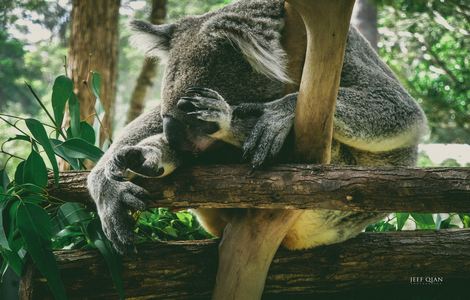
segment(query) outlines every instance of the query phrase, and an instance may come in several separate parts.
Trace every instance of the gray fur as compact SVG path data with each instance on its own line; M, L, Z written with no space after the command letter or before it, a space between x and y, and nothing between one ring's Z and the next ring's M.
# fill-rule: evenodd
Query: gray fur
M128 209L144 209L145 191L125 179L129 172L152 177L161 176L160 168L165 169L164 176L181 164L180 153L183 149L172 149L174 135L180 135L198 151L204 151L219 140L243 148L245 156L256 168L268 160L292 161L293 148L289 138L293 122L297 93L283 95L284 83L289 80L285 74L285 55L280 43L284 12L284 0L242 0L217 11L194 17L185 18L174 24L155 26L137 20L130 25L145 40L141 46L150 56L157 55L167 57L161 106L131 122L89 175L88 186L91 194L96 203L105 233L119 251L123 251L132 241L132 223L127 213ZM334 136L332 154L333 163L367 165L414 165L416 158L416 147L426 128L426 119L423 112L365 40L355 29L351 28L349 33L334 121ZM337 242L353 236L369 223L380 218L382 214L367 214L344 212L325 211L318 214L326 226L337 233L336 237L323 243ZM216 220L212 210L199 211L202 224L223 224L224 220ZM307 242L305 248L318 245ZM202 217L211 214L211 220ZM162 121L167 125L164 131ZM221 228L213 228L215 233Z

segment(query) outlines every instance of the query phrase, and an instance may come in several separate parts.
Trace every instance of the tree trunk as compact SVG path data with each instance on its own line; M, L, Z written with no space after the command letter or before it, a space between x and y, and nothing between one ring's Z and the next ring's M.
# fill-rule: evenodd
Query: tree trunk
M288 251L284 249L277 251L267 277L263 299L383 299L385 294L387 299L465 299L462 293L459 298L454 296L468 288L470 275L470 229L456 230L386 232L384 233L362 233L357 237L341 243L302 251ZM131 253L123 257L123 280L126 297L134 299L209 299L214 282L217 265L217 240L194 241L159 243L149 243L138 246L138 254ZM69 299L118 299L109 271L102 256L95 250L56 251L55 252ZM19 299L52 299L45 279L36 271L32 272L28 269L22 280ZM421 297L412 297L416 293Z
M377 50L378 37L377 22L377 8L375 4L372 0L357 0L353 11L352 22L351 22L359 31L369 42L374 49Z
M146 58L142 66L142 68L131 96L130 105L127 116L126 124L130 122L142 113L145 103L145 98L148 90L153 84L154 79L157 73L156 70L158 63L155 58ZM152 0L152 9L150 18L150 22L157 25L163 24L165 20L167 8L167 0Z
M106 112L101 130L101 136L111 137L112 130L113 106L115 102L116 92L118 45L118 27L120 0L102 0L98 1L86 0L72 0L72 6L71 23L72 23L69 52L69 66L77 95L80 102L81 117L91 124L94 120L93 116L94 112L95 98L91 90L91 71L97 71L102 77L101 86L100 98Z

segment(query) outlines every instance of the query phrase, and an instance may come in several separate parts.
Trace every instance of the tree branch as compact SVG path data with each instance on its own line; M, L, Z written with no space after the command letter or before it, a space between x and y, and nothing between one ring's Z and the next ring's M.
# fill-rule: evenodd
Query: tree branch
M192 207L237 208L308 209L331 209L357 211L378 211L389 212L404 211L427 212L470 212L470 168L428 168L380 167L371 168L352 166L327 166L284 164L250 174L250 167L246 165L222 165L200 166L178 170L167 178L141 180L137 182L150 192L152 200L148 203L149 207L162 207L185 208ZM74 201L90 204L90 198L86 186L86 172L67 172L61 174L59 187L54 187L50 180L49 194L65 201Z
M394 295L398 298L417 292L423 297L424 288L428 291L434 288L448 298L449 294L467 288L470 278L470 229L458 230L389 232L385 233L362 233L357 237L342 243L303 251L288 251L281 248L275 256L267 278L263 299L311 299L313 295L322 299L327 296L346 295L342 299L350 299L361 290L367 297L357 297L363 299L373 296ZM217 241L200 241L145 244L138 246L139 253L123 257L123 273L126 296L142 299L208 299L211 294L217 267ZM97 251L75 250L77 251L57 251L56 255L69 299L118 299L117 295L104 261ZM32 285L25 284L21 286L30 288L21 290L20 299L51 299L46 281L35 271L22 278L23 282L31 281ZM429 285L424 281L426 277L431 278L442 278L443 282ZM410 283L411 277L422 277L423 282L414 284Z

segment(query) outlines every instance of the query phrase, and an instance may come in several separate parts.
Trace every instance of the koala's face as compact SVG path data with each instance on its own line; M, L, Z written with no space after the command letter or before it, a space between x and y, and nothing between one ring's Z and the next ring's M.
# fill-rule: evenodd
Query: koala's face
M195 87L209 88L216 91L231 105L249 102L266 102L282 97L283 84L287 79L284 69L283 51L280 47L280 26L278 21L267 18L251 18L221 11L184 19L174 24L156 26L140 21L134 21L131 25L136 34L134 41L135 46L145 49L148 56L158 56L166 65L163 82L161 111L164 122L164 131L172 147L195 152L203 151L212 144L213 140L209 135L218 130L216 123L199 121L177 108L177 102L185 95L188 88Z

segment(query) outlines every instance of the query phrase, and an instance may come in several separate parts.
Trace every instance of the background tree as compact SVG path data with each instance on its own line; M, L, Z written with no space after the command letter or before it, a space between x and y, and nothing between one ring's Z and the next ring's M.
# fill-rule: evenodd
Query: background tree
M410 92L417 100L423 108L428 118L431 131L431 142L448 143L470 143L470 3L466 0L453 0L445 1L435 0L423 1L401 0L397 1L379 0L379 29L380 35L379 52L381 56L400 78Z
M376 51L379 35L378 37L377 20L377 8L375 3L371 0L357 0L355 4L351 21L364 36L369 42Z
M101 133L110 136L112 131L112 111L116 95L117 66L118 50L118 27L120 0L102 0L98 1L86 0L72 0L71 28L69 54L68 62L77 95L80 102L81 118L86 118L87 122L93 123L93 119L95 100L95 96L91 93L90 86L90 71L97 71L101 76L102 80L101 85L100 98L106 112Z
M145 103L145 99L149 87L153 86L154 80L157 73L156 68L159 62L155 59L150 59L145 59L131 96L130 103L126 123L128 123L134 119L142 113ZM152 7L150 17L150 22L157 25L163 24L167 13L167 0L152 0Z

